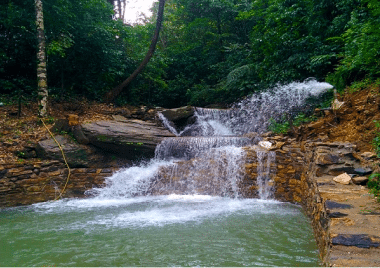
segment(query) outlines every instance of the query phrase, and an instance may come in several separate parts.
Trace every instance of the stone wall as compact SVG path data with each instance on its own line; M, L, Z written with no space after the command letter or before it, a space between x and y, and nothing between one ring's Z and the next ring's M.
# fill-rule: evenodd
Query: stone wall
M27 205L39 202L47 201L56 199L60 194L66 183L68 175L68 170L60 161L41 161L28 164L7 164L0 166L0 207L7 207L23 205ZM89 168L73 168L65 191L62 197L66 198L73 197L83 197L86 190L96 187L102 186L104 182L104 178L111 175L114 170L107 168L103 169Z
M275 152L276 158L274 162L270 164L270 174L263 174L270 177L269 183L273 186L275 199L282 201L300 204L309 218L311 222L322 262L326 264L329 258L329 247L330 243L329 228L329 219L324 202L320 196L317 183L314 178L317 167L314 161L315 155L313 144L302 143L289 139L284 139L281 137L275 137L266 139L273 144L271 150ZM247 175L242 183L241 188L244 196L249 197L258 197L257 186L258 167L259 165L257 155L258 147L246 147L247 155L246 171ZM267 153L263 160L265 166L267 163Z
M308 141L298 142L294 139L285 138L278 136L263 139L272 143L272 147L265 153L261 153L267 149L255 146L245 148L247 153L246 176L240 186L243 195L247 197L258 197L257 177L261 175L268 178L268 183L274 190L274 198L278 200L300 204L311 221L314 233L319 249L321 260L326 265L330 263L330 257L333 247L335 234L331 234L332 218L344 214L335 214L326 208L326 202L334 196L340 196L344 193L350 193L350 189L336 190L337 183L333 181L336 176L346 173L346 177L353 177L352 181L356 184L360 184L365 177L362 177L373 172L364 159L369 153L359 153L354 144L342 142L334 142ZM270 151L275 152L276 158L271 164L267 162ZM261 164L258 156L259 152L261 156ZM320 191L323 187L328 189ZM353 198L349 196L344 198Z

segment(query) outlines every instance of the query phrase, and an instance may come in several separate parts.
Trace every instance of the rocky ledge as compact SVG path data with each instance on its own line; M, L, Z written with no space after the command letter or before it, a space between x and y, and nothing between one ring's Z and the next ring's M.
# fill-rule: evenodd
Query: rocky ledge
M51 137L38 143L35 148L37 156L42 159L53 159L63 162L63 157L60 149L56 141L61 144L69 165L73 167L90 167L93 163L97 163L101 162L102 155L106 153L120 157L129 160L134 160L142 158L149 158L154 156L155 148L164 138L176 136L164 128L160 126L153 121L144 121L136 119L127 119L121 116L114 116L114 120L106 121L98 121L90 123L79 124L77 116L72 115L65 119L59 120L51 129L57 133L66 132L70 133L67 138L60 135L55 136L55 140Z

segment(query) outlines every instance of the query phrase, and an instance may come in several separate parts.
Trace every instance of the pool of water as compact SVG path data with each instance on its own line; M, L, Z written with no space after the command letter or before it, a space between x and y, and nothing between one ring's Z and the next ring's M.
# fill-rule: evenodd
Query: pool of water
M299 206L275 201L252 199L237 199L199 195L167 195L112 199L108 198L68 199L23 207L0 210L0 266L319 266L319 261L317 248L309 222Z

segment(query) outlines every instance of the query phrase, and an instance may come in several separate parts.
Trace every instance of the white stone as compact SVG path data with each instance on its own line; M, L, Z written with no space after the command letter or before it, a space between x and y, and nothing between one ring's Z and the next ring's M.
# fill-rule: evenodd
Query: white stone
M335 182L347 185L350 184L351 180L351 177L346 173L344 173L332 179L335 181Z
M336 99L335 99L333 103L332 104L332 108L333 110L337 110L341 108L343 106L344 102L341 102Z
M264 148L269 149L272 147L272 143L268 141L261 141L257 144L260 146Z

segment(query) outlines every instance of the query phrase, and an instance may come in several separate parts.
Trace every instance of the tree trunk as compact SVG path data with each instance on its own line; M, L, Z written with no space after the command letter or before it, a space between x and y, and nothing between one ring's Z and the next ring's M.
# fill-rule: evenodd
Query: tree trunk
M164 8L165 4L165 0L159 0L159 7L158 12L155 32L151 42L151 44L147 53L144 59L138 67L126 80L116 87L111 90L107 93L106 94L104 98L106 102L110 102L114 100L122 91L125 88L131 83L144 68L152 57L154 53L158 39L159 39L159 34L161 27L163 19Z
M35 0L36 19L38 48L37 55L37 71L38 93L39 116L43 117L47 116L48 97L47 76L47 72L46 47L46 41L45 37L44 28L43 9L42 0Z
M119 19L122 19L120 20L124 21L124 11L122 7L122 0L118 0L117 3L118 3L118 7Z

